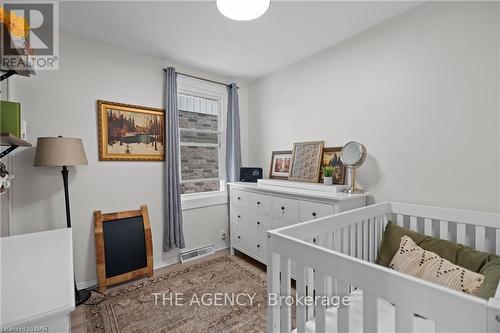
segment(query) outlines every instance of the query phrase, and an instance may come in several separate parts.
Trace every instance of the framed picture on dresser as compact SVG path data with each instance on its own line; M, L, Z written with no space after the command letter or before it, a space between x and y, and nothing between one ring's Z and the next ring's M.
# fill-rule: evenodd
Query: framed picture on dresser
M345 180L346 168L342 162L340 158L340 153L343 147L328 147L323 149L323 153L322 157L321 168L328 166L332 166L334 168L333 177L333 184L341 185L345 184ZM323 174L320 170L320 182L323 182Z
M293 149L289 180L304 182L308 182L317 183L319 179L321 162L324 145L324 141L313 141L309 142L305 142L295 143Z
M269 178L274 179L280 179L287 180L289 176L290 172L290 168L292 157L292 151L273 151L272 153L271 166L269 176Z

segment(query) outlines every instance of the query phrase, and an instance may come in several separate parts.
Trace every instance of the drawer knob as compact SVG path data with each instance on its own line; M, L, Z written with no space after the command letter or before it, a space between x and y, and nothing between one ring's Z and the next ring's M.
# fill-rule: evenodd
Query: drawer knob
M257 203L257 205L260 205L261 204L259 200Z
M236 199L241 200L241 198L239 197Z
M281 210L285 210L285 207L283 206L281 206Z
M241 236L237 236L238 239L241 239Z
M257 221L257 225L260 225L260 221Z
M316 217L317 213L316 215L316 212L313 212L312 215L314 217Z
M257 244L257 248L260 248L260 244Z
M316 238L313 238L313 242L316 243Z
M236 217L241 218L241 216L239 215Z

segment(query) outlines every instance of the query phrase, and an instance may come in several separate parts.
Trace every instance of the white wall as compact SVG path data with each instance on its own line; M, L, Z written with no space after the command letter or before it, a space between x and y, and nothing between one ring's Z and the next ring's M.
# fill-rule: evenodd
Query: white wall
M138 209L141 204L148 204L152 228L155 268L176 261L178 251L162 253L163 207L163 162L98 162L97 139L96 100L101 99L125 103L155 107L163 107L164 74L162 68L173 64L167 61L129 52L123 49L63 32L60 41L60 71L40 72L30 79L17 77L10 79L10 99L22 102L23 118L28 122L28 141L35 143L37 137L59 135L82 138L90 165L70 169L70 195L74 236L75 277L79 283L94 281L96 277L92 213L95 209L109 212ZM26 233L64 227L66 223L61 174L56 168L33 168L34 149L19 150L13 159L13 170L16 177L13 188L11 234ZM184 211L186 249L212 244L219 248L227 244L221 238L221 230L228 230L227 204ZM219 77L175 66L180 71L230 83L230 78ZM240 93L245 102L247 94L244 82L240 84ZM245 140L247 133L246 122L242 122L244 149L247 145ZM246 119L246 104L241 104L242 119Z
M374 195L375 201L394 200L500 212L499 180L499 120L498 89L499 67L498 46L500 35L497 25L499 18L498 3L447 2L426 4L345 41L325 51L252 83L249 92L250 163L263 165L268 170L272 150L291 149L293 142L324 139L328 146L340 146L351 140L358 140L366 145L369 155L359 172L359 183Z

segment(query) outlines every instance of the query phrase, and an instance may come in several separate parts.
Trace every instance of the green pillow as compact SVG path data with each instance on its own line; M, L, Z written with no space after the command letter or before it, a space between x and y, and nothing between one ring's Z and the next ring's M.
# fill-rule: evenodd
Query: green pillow
M389 221L383 234L376 263L386 267L388 267L393 257L399 248L401 239L405 235L409 237L419 246L425 250L433 252L445 259L455 264L470 270L484 275L485 277L483 284L477 296L487 299L494 296L500 277L500 257L483 252L476 251L469 247L449 241L423 235L408 229L399 226L393 222Z
M478 293L478 296L482 298L487 299L494 296L497 289L500 278L500 257L498 257L490 261L483 266L479 273L484 275L484 279L483 284Z

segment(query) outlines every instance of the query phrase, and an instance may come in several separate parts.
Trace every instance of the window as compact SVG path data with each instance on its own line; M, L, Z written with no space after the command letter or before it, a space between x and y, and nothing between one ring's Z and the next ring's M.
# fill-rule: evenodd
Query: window
M224 159L223 130L223 114L225 97L222 91L207 91L179 84L178 91L178 96L180 147L181 194L201 193L223 191L225 187Z

